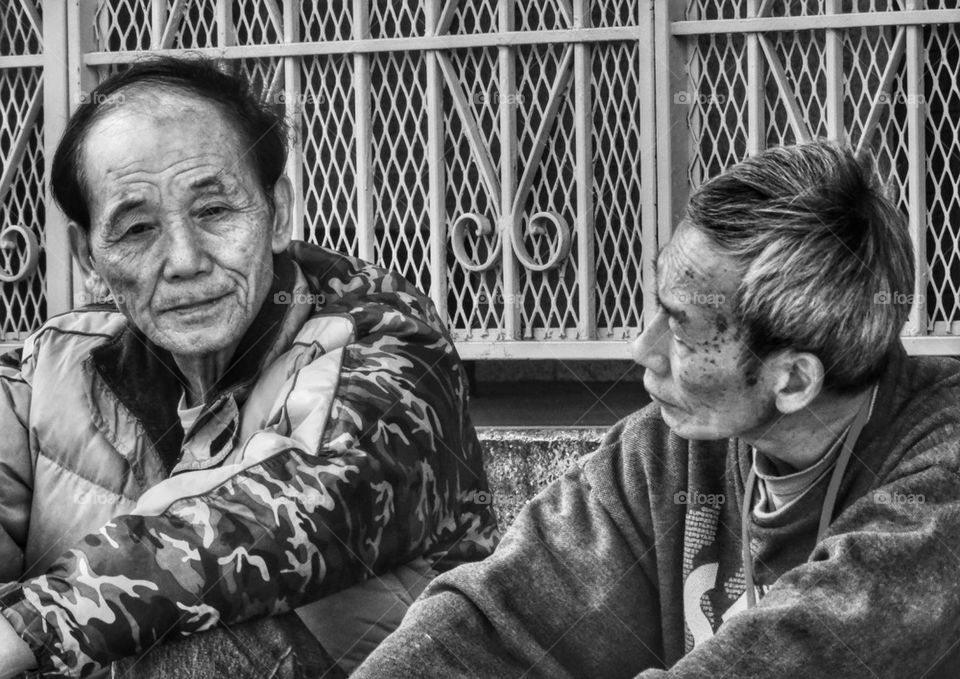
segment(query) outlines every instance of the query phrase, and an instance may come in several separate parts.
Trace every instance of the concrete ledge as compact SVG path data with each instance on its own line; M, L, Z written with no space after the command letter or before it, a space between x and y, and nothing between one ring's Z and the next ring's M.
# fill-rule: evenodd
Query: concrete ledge
M484 462L490 483L494 508L502 530L509 526L526 502L552 481L560 477L579 457L597 449L607 429L594 427L572 428L477 427L478 437L484 450Z

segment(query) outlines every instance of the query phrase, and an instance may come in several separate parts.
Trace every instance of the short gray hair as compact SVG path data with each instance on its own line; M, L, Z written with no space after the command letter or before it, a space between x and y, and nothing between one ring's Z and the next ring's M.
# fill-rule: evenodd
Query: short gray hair
M814 353L825 367L824 388L841 394L859 391L878 379L884 367L886 354L897 344L913 298L915 276L911 243L903 216L885 196L869 160L856 157L849 148L821 140L796 146L772 148L740 163L702 185L689 199L686 222L706 235L720 252L733 257L743 274L732 303L752 363L787 348Z

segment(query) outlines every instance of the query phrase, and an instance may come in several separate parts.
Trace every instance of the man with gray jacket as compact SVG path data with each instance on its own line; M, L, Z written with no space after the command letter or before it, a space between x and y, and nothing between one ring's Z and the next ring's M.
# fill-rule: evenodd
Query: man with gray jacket
M354 677L672 677L960 677L960 370L953 359L907 357L898 338L914 296L914 256L902 216L878 191L871 172L846 148L818 142L760 153L706 183L693 194L685 217L657 260L658 311L634 346L652 404L612 428L602 446L527 504L491 558L447 572L432 583L398 629L363 664Z

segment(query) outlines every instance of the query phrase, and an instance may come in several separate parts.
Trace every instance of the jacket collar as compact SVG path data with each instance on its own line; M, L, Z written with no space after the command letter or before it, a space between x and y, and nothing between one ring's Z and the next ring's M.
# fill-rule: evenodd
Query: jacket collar
M142 425L158 454L167 475L173 469L180 455L184 435L177 413L177 405L186 383L171 354L148 340L140 330L128 324L115 338L90 352L93 368L117 399ZM296 279L296 266L286 252L274 257L274 281L263 305L239 344L233 358L218 383L212 403L230 391L241 402L249 385L254 381L279 333L291 305L283 303L285 293L290 293Z

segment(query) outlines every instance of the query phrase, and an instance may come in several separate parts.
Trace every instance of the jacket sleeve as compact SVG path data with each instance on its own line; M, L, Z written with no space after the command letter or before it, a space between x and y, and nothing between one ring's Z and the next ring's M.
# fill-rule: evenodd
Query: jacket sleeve
M455 676L498 677L549 677L555 679L584 676L630 677L641 667L662 666L657 597L651 568L655 550L648 540L611 516L591 491L582 471L577 467L538 495L523 509L492 556L481 562L465 565L436 578L408 612L399 628L378 647L352 676L361 679L414 676L440 679ZM649 549L636 549L641 544L651 545Z
M955 470L933 465L885 483L861 498L840 515L808 561L786 573L775 583L755 608L740 613L727 620L712 638L697 647L666 671L650 670L639 675L643 679L719 676L756 677L956 677L960 645L960 590L957 586L957 573L960 566L960 479ZM943 454L956 457L956 442L942 443Z
M15 353L0 356L0 442L0 583L16 580L22 572L33 487L33 468L27 424L31 389L19 366L19 356Z
M372 304L346 315L354 327L352 341L332 352L319 351L291 377L294 383L270 425L246 440L243 462L233 467L173 476L146 494L134 515L119 517L83 540L43 575L0 593L1 612L31 646L44 673L86 676L113 659L140 652L167 634L184 636L226 623L287 611L423 555L436 564L456 553L462 561L487 555L495 543L495 523L487 497L479 445L466 412L465 380L459 360L445 333L413 314Z

